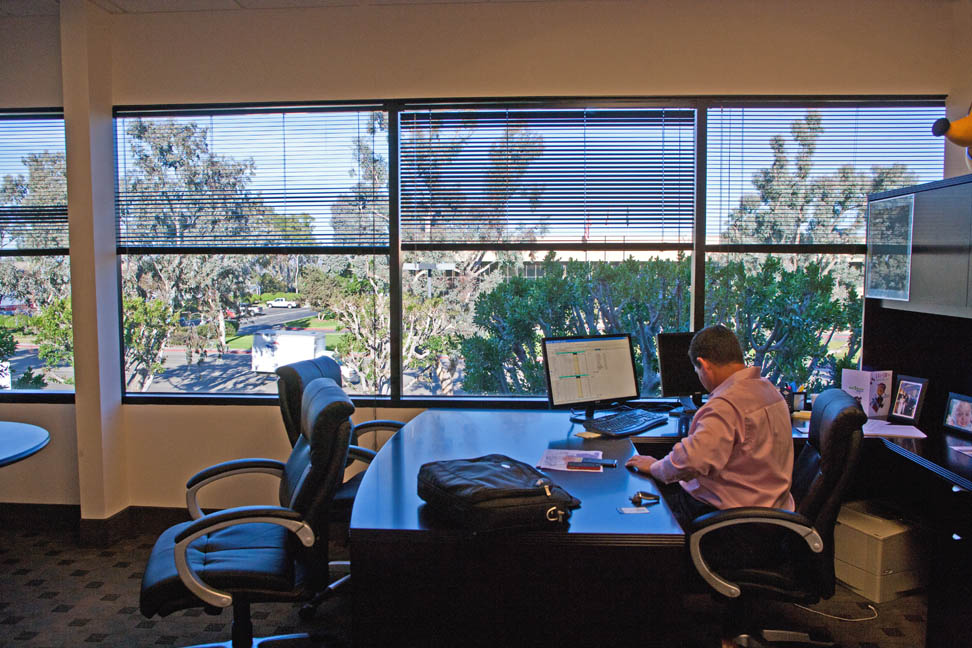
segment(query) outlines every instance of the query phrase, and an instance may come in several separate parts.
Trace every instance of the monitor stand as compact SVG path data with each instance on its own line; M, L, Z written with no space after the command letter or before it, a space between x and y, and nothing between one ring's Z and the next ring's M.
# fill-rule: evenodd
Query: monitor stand
M677 426L678 436L683 437L687 436L691 421L699 407L702 405L702 393L697 393L690 396L682 396L678 397L681 405L675 408L670 411L670 416L678 416Z
M685 395L677 397L680 405L674 408L669 412L671 416L687 416L691 418L702 404L702 394L697 393L690 396Z
M620 403L612 403L605 406L596 407L592 404L586 406L583 415L571 409L572 413L569 419L571 423L584 423L582 422L593 420L602 416L606 416L609 410L617 407Z

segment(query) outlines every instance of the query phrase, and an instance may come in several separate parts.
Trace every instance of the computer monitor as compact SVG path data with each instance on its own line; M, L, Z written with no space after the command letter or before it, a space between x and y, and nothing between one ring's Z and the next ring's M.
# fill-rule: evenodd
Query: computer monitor
M702 394L706 392L697 375L688 354L689 347L695 332L677 332L675 333L658 333L656 348L657 348L662 397L678 397L682 406L681 412L685 414L694 413L702 403Z
M543 338L542 347L549 402L552 407L584 408L584 414L574 414L570 421L577 422L596 417L596 411L639 397L639 389L634 360L633 347L629 333L604 335Z

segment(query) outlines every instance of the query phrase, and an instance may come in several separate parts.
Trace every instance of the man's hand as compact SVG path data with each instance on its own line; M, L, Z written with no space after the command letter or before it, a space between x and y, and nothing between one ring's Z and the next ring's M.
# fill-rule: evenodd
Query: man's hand
M650 467L659 460L655 458L647 455L635 454L626 461L626 467L634 469L641 473L648 475L650 474Z

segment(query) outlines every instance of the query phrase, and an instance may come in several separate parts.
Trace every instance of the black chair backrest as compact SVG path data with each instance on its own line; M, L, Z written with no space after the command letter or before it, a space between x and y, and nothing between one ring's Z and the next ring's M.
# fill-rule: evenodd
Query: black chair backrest
M862 427L868 418L857 400L839 389L829 389L817 396L813 403L807 442L794 464L792 490L798 512L806 516L823 539L824 549L818 564L821 595L832 596L834 586L833 531L844 495L850 483L861 452L863 435Z
M301 438L301 431L300 424L303 393L306 385L316 378L326 377L331 379L340 387L342 383L340 367L335 360L327 356L322 356L314 359L302 361L279 367L275 372L278 376L278 390L281 412L287 434L292 446Z
M295 445L286 463L279 490L279 505L298 511L315 530L326 525L330 503L342 482L350 441L352 425L350 419L355 407L338 384L330 378L318 378L305 385L300 419L302 442Z

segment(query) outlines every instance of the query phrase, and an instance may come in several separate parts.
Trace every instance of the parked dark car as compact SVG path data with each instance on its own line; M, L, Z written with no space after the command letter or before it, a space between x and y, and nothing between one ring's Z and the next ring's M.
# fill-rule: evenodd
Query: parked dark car
M200 313L184 313L180 316L179 323L180 325L185 327L194 326L199 326L202 322L202 317Z

